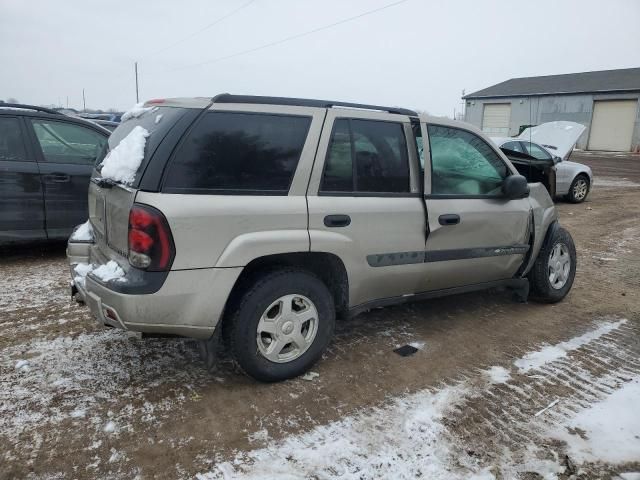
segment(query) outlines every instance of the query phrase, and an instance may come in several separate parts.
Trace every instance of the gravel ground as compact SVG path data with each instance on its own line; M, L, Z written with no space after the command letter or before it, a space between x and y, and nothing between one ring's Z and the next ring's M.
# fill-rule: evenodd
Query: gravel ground
M640 376L640 156L581 155L571 158L591 165L599 181L584 204L558 203L562 225L572 231L580 261L573 291L558 305L518 304L506 293L484 292L371 311L338 325L336 339L314 371L320 375L312 380L297 379L274 385L261 385L241 375L223 357L215 373L205 371L194 341L170 339L141 339L138 335L97 326L86 309L69 301L69 280L63 245L3 251L0 269L0 478L277 478L415 478L614 478L640 469L640 431L618 432L631 456L611 456L581 444L590 441L587 415L633 388ZM420 347L415 356L399 357L392 349L411 342Z

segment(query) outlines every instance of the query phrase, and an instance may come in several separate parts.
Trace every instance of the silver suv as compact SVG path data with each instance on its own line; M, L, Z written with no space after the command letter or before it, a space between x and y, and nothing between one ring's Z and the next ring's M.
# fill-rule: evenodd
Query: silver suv
M196 337L212 347L221 338L240 368L261 381L277 381L302 374L318 360L331 340L336 319L381 306L495 287L509 287L524 301L529 295L544 302L558 302L570 291L575 276L576 254L571 235L558 225L555 206L542 184L527 184L500 150L473 126L404 109L326 101L223 94L213 98L167 99L150 101L128 113L109 139L110 152L94 172L89 189L90 219L71 236L67 249L76 297L86 303L101 324L149 334Z

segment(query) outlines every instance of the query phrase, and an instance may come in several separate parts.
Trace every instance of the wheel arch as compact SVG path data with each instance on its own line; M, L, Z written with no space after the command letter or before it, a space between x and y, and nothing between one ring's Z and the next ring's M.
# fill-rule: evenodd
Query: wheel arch
M318 277L326 286L333 297L338 317L344 317L348 315L349 301L349 284L347 271L343 262L337 255L325 252L290 252L261 256L252 260L244 267L242 272L236 281L227 300L223 314L223 319L227 318L226 312L239 302L244 291L262 275L283 268L289 268L293 267L308 271Z

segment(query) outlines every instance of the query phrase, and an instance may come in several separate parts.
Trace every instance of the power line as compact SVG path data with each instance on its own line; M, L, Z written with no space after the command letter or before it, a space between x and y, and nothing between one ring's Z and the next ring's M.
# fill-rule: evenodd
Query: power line
M203 65L215 63L268 48L274 46L282 44L286 42L306 36L361 18L398 5L406 2L410 0L399 0L375 9L370 10L354 16L346 18L330 24L326 25L301 33L297 34L275 41L252 48L202 62L185 66L167 70L168 71L173 71L197 67Z
M175 42L160 49L141 58L147 58L158 54L164 52L209 29L239 12L249 6L257 0L250 0L243 4L229 13L219 18L198 30L180 39Z

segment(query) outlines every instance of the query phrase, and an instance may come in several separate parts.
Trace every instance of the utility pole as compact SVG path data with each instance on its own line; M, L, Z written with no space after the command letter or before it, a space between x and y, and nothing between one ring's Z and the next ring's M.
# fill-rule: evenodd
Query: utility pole
M69 106L69 98L67 95L66 100L66 107L68 110Z
M82 91L83 103L83 112L86 112L86 107L85 94L85 90L83 87Z
M136 95L136 103L139 103L139 96L138 77L138 64L136 61L134 64L135 73L135 77Z

